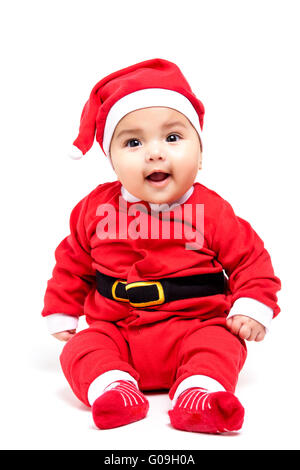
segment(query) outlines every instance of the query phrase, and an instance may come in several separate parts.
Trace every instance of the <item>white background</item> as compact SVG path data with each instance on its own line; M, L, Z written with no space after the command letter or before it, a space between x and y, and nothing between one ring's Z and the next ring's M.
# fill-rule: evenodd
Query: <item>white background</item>
M21 1L1 2L0 13L1 55L1 332L1 426L0 447L5 449L299 449L299 226L299 82L299 2L290 0L162 1L45 1ZM147 419L129 426L107 431L97 431L93 424L90 411L73 396L60 370L58 358L63 345L48 334L41 316L45 287L54 266L54 249L67 234L70 211L78 201L100 183L117 179L97 143L82 161L72 161L66 155L76 137L82 108L94 84L110 72L155 56L176 62L205 106L203 169L196 179L229 201L237 214L249 221L264 241L271 255L275 272L283 280L279 303L283 312L274 320L271 332L263 343L249 343L249 356L241 375L236 393L247 410L242 433L229 436L214 436L176 431L170 427L168 419L169 399L164 393L149 394L150 410Z

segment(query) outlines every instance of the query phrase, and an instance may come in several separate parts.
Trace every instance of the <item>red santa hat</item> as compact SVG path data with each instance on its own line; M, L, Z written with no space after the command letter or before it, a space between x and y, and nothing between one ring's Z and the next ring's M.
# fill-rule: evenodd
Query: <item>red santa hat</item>
M110 143L116 126L121 119L130 112L140 109L155 106L172 108L182 113L187 117L198 133L200 137L203 127L204 107L200 100L193 93L190 86L177 65L169 61L157 58L141 62L115 72L105 77L95 85L82 112L78 137L74 142L70 156L75 159L80 158L92 147L95 136L104 153L109 156Z

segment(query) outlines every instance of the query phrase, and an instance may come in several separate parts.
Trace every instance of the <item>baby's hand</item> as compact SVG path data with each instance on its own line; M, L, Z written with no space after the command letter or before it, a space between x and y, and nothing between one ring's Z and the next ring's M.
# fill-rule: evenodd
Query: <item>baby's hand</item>
M75 334L76 333L76 329L74 329L72 330L63 331L61 332L52 334L54 337L61 341L67 341L72 338Z
M266 332L265 328L262 324L251 318L246 316L240 315L236 315L226 320L226 324L233 334L238 335L242 339L250 341L254 340L255 341L261 341L264 339Z

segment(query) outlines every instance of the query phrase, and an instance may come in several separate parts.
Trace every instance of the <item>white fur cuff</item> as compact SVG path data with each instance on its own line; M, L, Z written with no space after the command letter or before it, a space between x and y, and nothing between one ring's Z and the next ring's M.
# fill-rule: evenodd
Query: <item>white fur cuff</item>
M73 316L65 314L58 313L56 314L52 314L45 317L48 330L50 334L58 333L64 331L76 329L78 325L78 317Z

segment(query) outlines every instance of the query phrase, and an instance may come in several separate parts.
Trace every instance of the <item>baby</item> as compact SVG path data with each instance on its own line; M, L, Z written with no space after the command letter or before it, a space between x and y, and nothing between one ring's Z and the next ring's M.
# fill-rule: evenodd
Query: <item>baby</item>
M63 371L75 395L91 409L95 425L102 430L129 424L147 416L149 404L143 391L167 389L172 403L169 413L172 426L181 430L210 433L222 433L240 430L244 419L244 408L234 394L239 373L246 359L246 341L262 341L273 317L279 313L276 294L280 287L280 280L275 276L269 255L262 241L248 222L235 215L231 205L215 192L195 181L202 164L202 135L204 108L175 64L160 58L139 63L113 73L103 79L94 87L82 113L79 134L73 149L81 156L91 148L95 137L112 165L119 180L101 184L75 206L70 217L70 233L56 249L56 264L45 294L45 304L42 314L47 320L50 333L60 340L67 342L60 357ZM78 318L84 314L89 327L76 333Z

